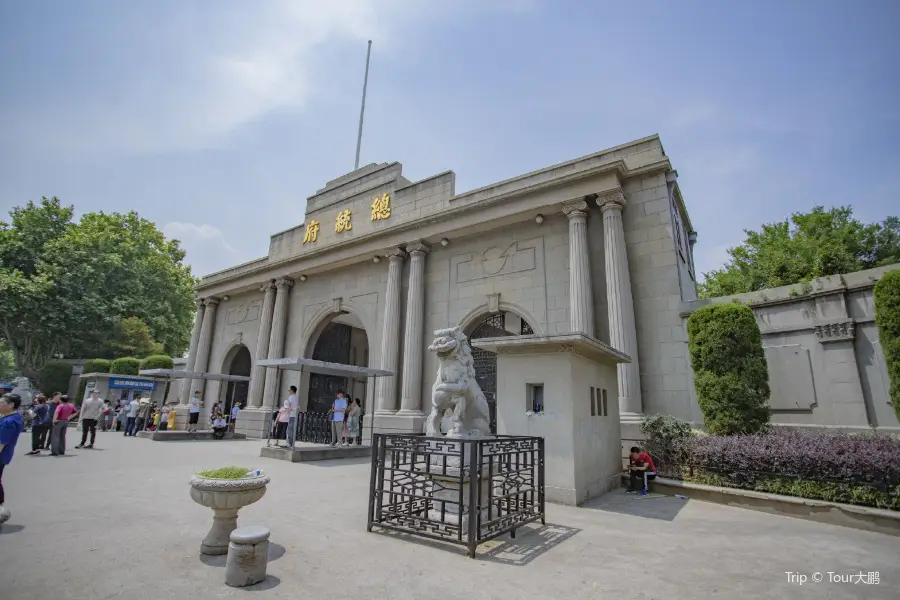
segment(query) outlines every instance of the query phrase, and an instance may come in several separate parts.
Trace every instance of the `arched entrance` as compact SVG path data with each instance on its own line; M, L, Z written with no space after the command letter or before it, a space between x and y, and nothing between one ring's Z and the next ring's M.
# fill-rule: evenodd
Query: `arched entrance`
M224 414L229 415L231 410L235 403L239 403L242 407L246 408L249 388L249 382L239 382L229 381L225 391L224 405L223 410ZM226 373L231 375L246 376L251 376L252 362L251 355L249 349L243 345L238 345L232 352L232 357Z
M369 346L368 337L362 321L353 313L345 312L335 316L321 328L312 348L311 358L316 360L365 367L369 366ZM313 373L309 375L308 396L306 408L307 412L319 413L326 412L330 409L338 391L343 391L347 397L360 400L364 413L368 411L367 400L367 382L350 378Z
M532 328L525 320L511 312L500 312L489 316L476 323L467 337L471 340L505 336L530 335L534 333ZM497 432L496 402L497 390L497 358L495 353L474 347L472 351L477 382L487 398L490 410L490 427L492 434Z

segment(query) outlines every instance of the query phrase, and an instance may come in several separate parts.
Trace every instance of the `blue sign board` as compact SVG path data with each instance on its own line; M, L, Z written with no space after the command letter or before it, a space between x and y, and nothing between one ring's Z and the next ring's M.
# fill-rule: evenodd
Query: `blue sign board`
M148 380L133 379L114 377L109 379L109 389L127 389L154 390L157 385L155 381Z

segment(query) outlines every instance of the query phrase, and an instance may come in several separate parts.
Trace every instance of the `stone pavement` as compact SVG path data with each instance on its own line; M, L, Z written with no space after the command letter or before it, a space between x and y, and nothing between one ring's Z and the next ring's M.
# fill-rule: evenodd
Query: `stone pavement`
M64 599L142 599L273 598L426 600L529 599L780 599L897 599L900 586L900 538L675 498L636 498L616 492L581 508L548 505L547 529L519 533L518 539L480 548L477 561L465 557L461 549L366 532L367 459L296 464L259 458L259 441L155 442L100 432L96 450L74 450L67 457L26 457L28 435L22 438L15 461L4 474L12 520L0 531L0 596L3 600ZM262 524L272 529L269 580L253 588L235 589L224 586L224 557L200 558L199 544L211 524L212 512L190 501L188 481L193 471L232 464L263 469L273 477L266 498L241 511L240 525ZM880 585L822 583L790 584L785 571L858 573L880 571Z

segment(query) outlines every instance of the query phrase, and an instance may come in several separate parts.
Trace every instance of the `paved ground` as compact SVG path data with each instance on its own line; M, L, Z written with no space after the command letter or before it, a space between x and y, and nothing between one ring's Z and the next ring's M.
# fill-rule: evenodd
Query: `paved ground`
M579 509L548 504L548 526L485 550L477 560L466 559L459 550L365 531L368 466L366 459L305 464L258 458L259 441L159 442L99 433L98 450L76 450L61 458L23 456L27 440L21 440L17 457L4 476L12 519L0 532L0 597L4 600L64 599L319 598L331 600L408 599L656 599L899 598L900 592L900 538L673 498L638 499L617 492ZM262 468L273 477L266 498L241 512L241 524L265 524L272 529L273 550L268 582L241 590L224 586L224 557L200 558L199 545L211 522L211 511L190 501L187 482L193 471L230 464ZM828 570L839 573L880 572L880 585L828 583ZM825 573L825 583L789 584L786 570L804 574Z

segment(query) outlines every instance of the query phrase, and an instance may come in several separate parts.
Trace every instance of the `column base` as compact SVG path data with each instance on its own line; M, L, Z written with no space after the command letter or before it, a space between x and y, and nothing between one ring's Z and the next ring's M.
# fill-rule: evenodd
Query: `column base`
M375 415L364 415L363 422L363 439L364 443L371 443L372 435L374 433L418 434L424 432L425 415L421 413L417 415L402 415L398 413L380 414L376 413Z
M235 433L241 433L252 439L268 439L272 418L271 411L258 407L252 407L240 411L236 420Z
M425 417L424 413L420 410L416 409L402 409L396 412L396 416L401 417Z

